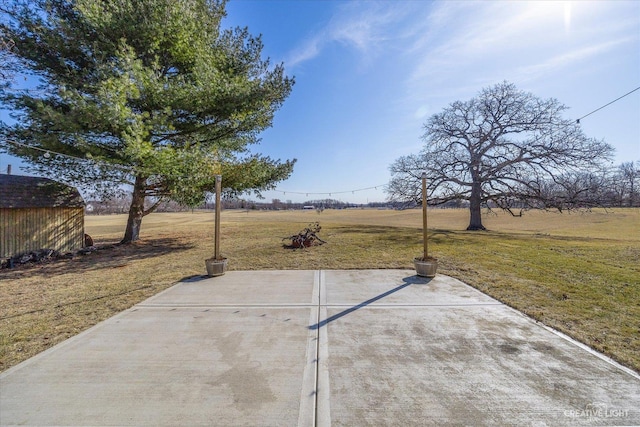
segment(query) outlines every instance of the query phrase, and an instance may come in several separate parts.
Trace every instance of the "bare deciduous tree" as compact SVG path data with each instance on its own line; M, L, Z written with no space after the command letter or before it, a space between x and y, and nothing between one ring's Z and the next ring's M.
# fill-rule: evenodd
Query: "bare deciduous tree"
M482 206L492 203L499 207L510 210L514 207L558 207L558 201L547 197L555 192L547 192L544 186L565 176L599 169L602 161L610 157L613 151L610 145L585 136L578 123L563 118L562 113L566 107L554 99L541 99L528 92L520 91L512 83L504 82L482 90L477 97L465 102L457 101L429 119L424 126L424 148L419 154L401 157L391 165L392 179L387 189L391 199L419 200L421 174L425 170L429 181L430 203L441 204L453 200L469 200L470 222L467 230L483 230L481 215Z
M640 195L638 194L640 189L640 161L635 164L632 162L625 162L618 166L618 178L616 181L620 190L620 205L624 207L625 203L629 207L637 206L640 201Z
M612 179L610 174L607 170L603 169L598 171L588 172L566 173L559 174L539 185L540 190L538 195L533 195L527 202L526 207L552 208L561 211L583 208L602 207L611 206L610 200L611 198L610 192Z

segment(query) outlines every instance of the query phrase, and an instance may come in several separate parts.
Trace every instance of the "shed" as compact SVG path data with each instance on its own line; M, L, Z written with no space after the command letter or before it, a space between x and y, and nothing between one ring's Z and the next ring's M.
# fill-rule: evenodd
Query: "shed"
M46 178L0 174L0 259L10 258L16 255L42 249L52 249L62 252L74 251L84 246L84 202L77 189L62 183Z

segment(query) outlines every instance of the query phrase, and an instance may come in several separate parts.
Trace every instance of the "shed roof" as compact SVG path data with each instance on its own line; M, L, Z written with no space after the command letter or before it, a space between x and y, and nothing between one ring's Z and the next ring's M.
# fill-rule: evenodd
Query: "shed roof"
M84 201L76 188L67 185L47 178L0 174L0 208L31 208L54 207L84 207Z

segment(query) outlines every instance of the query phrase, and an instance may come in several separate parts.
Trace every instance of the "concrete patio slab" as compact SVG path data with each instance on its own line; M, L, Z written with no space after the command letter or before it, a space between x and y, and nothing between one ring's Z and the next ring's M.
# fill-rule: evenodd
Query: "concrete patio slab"
M286 271L230 272L215 278L193 277L49 350L0 374L0 425L188 425L245 426L476 425L640 425L640 376L556 333L455 279L439 275L432 279L417 278L410 270Z
M328 386L330 390L330 419L324 423L337 426L372 425L634 425L640 424L640 382L637 377L567 339L544 328L532 320L454 279L438 276L434 280L420 279L405 272L386 272L383 279L374 272L369 283L361 272L327 271L320 290L327 292L328 336ZM351 293L337 283L368 283Z
M317 304L311 306L316 272L295 271L288 274L277 272L239 272L212 279L183 282L0 375L0 425L66 425L179 426L298 425L301 412L301 389L304 385L305 370L314 367L307 357L308 342L316 336L308 328L311 310L317 316ZM315 375L307 374L309 384L304 388L315 389ZM312 409L304 408L308 418L311 425L314 414Z

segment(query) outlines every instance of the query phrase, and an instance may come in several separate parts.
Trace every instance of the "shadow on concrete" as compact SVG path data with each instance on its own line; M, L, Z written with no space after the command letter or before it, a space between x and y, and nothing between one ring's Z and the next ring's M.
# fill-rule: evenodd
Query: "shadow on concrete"
M410 276L403 279L403 284L358 304L317 323L308 327L311 330L316 330L338 319L359 309L367 306L377 301L403 289L411 285L420 284L427 284L433 279L417 276Z
M187 276L179 280L180 283L190 283L199 282L210 278L210 276L206 275L190 275L192 276Z

